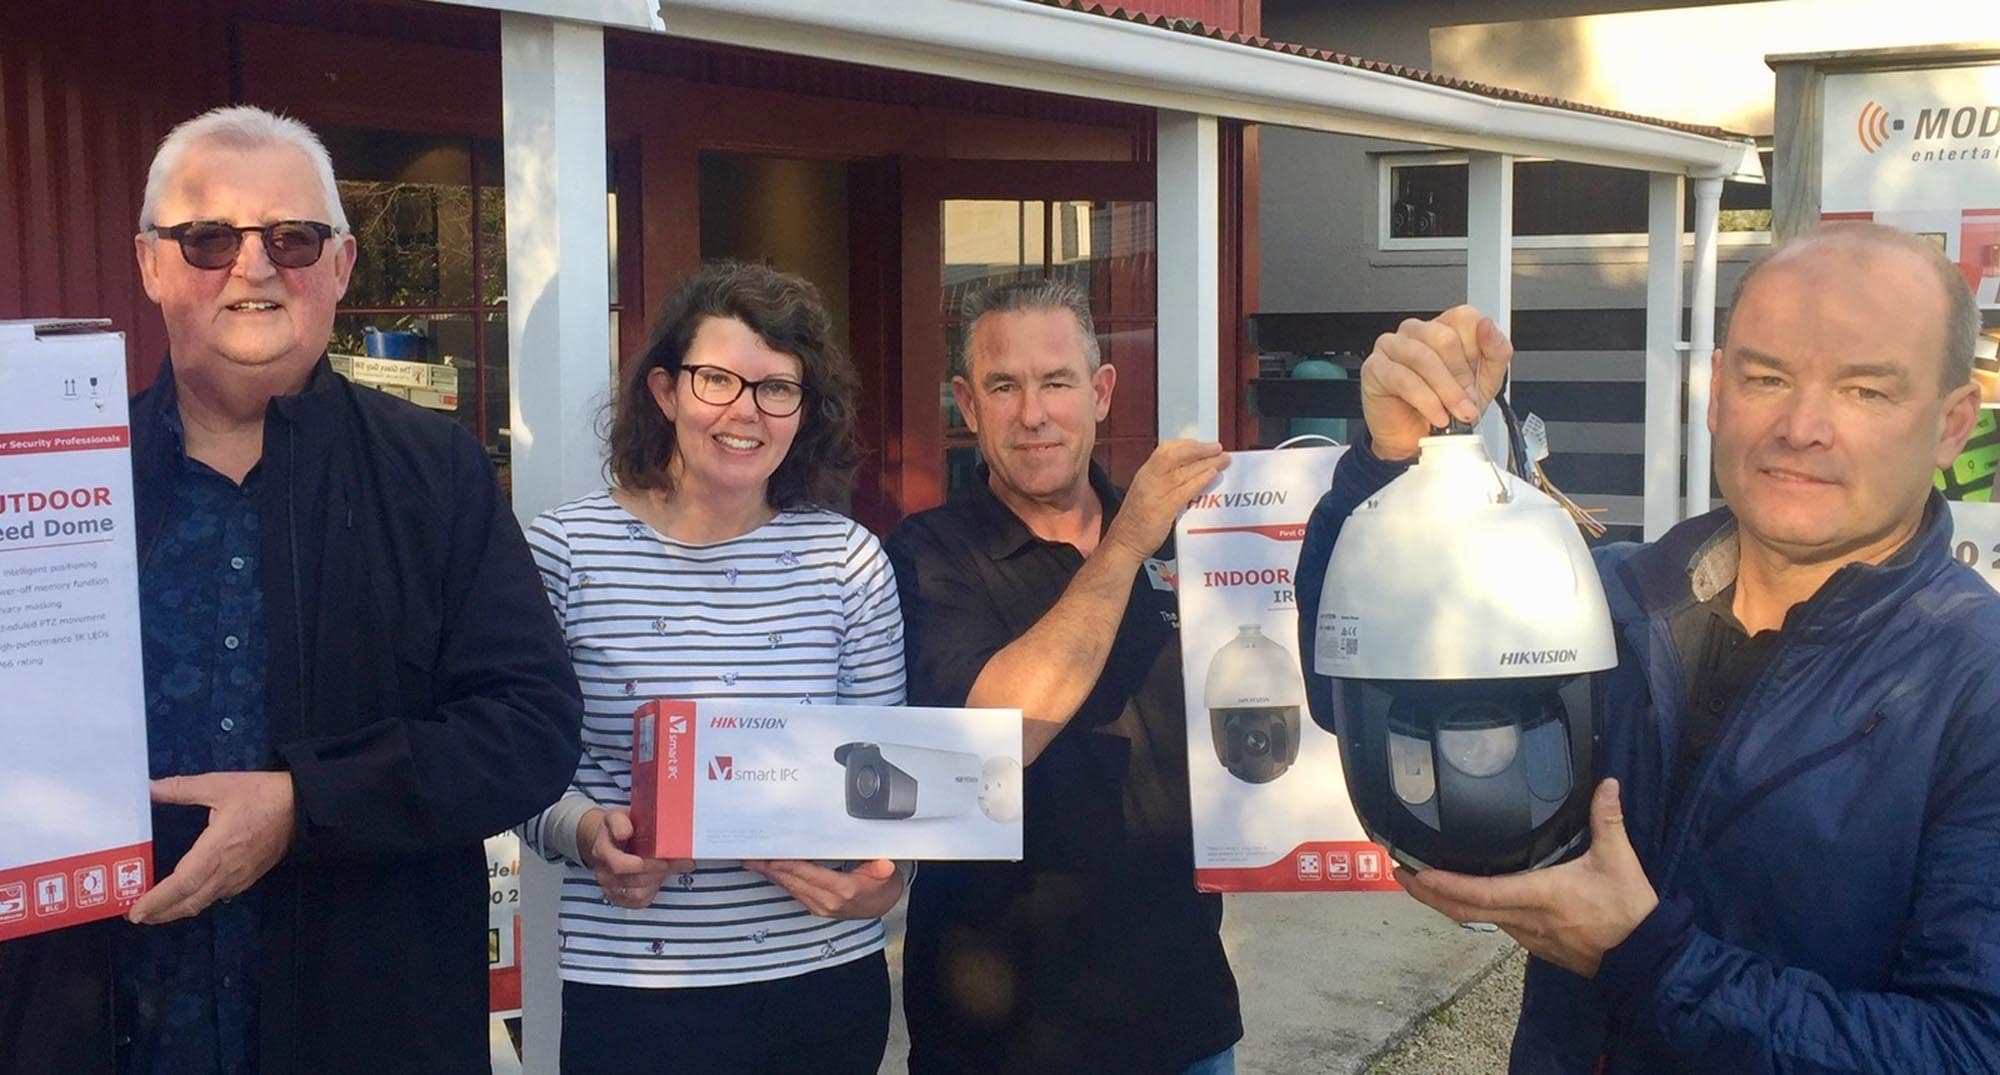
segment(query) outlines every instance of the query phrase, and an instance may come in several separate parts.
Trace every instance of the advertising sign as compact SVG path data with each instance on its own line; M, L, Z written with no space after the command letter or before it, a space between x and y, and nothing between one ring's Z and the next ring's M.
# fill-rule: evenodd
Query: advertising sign
M1827 74L1823 98L1822 213L1826 219L1872 219L1932 238L1956 264L1983 310L2000 310L2000 65L1982 64L1926 69ZM1974 372L1988 403L1963 454L1936 475L1935 484L1954 505L1954 521L1961 534L1982 530L1987 514L2000 512L1990 499L2000 459L2000 432L1995 423L1997 333L1988 328L1975 353L1982 357Z
M1180 516L1176 540L1196 883L1204 891L1344 891L1397 889L1386 852L1367 839L1349 801L1336 738L1315 724L1306 708L1303 673L1297 651L1297 608L1293 580L1305 525L1345 448L1316 447L1231 453L1229 468Z
M1933 238L1960 267L1981 306L2000 309L2000 64L1945 68L1829 74L1824 77L1821 202L1823 216L1830 219L1872 219Z
M0 699L0 931L0 941L124 913L151 884L153 864L123 337L92 325L0 321Z

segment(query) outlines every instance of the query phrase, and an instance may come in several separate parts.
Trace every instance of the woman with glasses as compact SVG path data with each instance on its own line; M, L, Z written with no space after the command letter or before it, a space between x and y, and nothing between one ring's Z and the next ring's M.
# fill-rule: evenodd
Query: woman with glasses
M632 854L629 805L632 710L649 699L749 699L816 704L900 704L904 697L902 622L892 570L874 535L819 505L843 493L855 461L853 368L829 339L831 320L810 283L765 267L725 262L706 265L667 301L647 349L626 375L610 411L608 466L612 487L554 509L536 519L528 534L586 696L584 750L571 794L524 828L529 846L568 864L560 908L564 1071L621 1073L638 1070L876 1072L885 1048L889 1013L882 916L901 896L906 877L888 860L829 866L806 862L662 862Z

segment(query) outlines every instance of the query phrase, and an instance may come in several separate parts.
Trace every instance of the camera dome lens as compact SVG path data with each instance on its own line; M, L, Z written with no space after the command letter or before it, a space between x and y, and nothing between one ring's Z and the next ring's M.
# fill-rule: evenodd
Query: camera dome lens
M1244 746L1246 753L1257 756L1269 755L1271 748L1271 741L1269 735L1263 730L1254 730L1247 733L1244 740Z
M854 784L857 794L864 798L872 798L879 792L881 785L881 779L879 771L873 765L867 765L859 768L855 773Z
M1513 723L1483 728L1442 728L1437 732L1436 741L1440 754L1455 768L1471 777L1489 777L1504 771L1517 755L1520 739L1520 728Z

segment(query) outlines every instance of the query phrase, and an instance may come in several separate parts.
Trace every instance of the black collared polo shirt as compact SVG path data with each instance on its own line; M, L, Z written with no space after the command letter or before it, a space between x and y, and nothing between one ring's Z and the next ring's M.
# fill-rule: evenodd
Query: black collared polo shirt
M1171 542L1134 578L1132 594L1104 670L1078 713L1026 771L1023 863L925 863L912 889L905 946L905 997L913 1072L1006 1071L1174 1072L1228 1047L1242 1036L1235 984L1219 939L1221 898L1194 891L1187 784L1187 744ZM911 704L961 706L988 660L1049 612L1085 559L1072 545L1041 541L989 490L984 466L973 489L949 504L908 518L886 543L902 589ZM1095 465L1090 476L1109 525L1123 495Z

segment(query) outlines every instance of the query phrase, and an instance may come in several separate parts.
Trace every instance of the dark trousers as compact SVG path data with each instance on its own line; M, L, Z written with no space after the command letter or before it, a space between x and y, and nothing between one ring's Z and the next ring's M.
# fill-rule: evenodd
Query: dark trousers
M727 986L647 989L564 983L561 1064L565 1075L616 1075L644 1071L792 1074L807 1071L829 1075L875 1075L886 1050L890 1011L886 960L880 952L849 963L784 979Z

